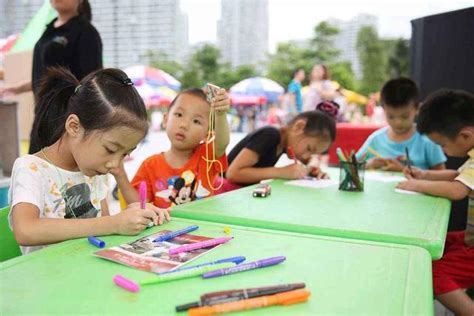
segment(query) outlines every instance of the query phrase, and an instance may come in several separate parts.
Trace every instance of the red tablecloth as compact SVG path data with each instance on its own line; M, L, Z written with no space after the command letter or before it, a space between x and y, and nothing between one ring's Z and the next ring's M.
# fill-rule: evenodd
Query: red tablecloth
M334 165L338 164L339 161L336 154L336 148L339 147L345 151L349 152L353 150L357 151L363 144L369 135L379 128L383 127L383 125L369 124L361 124L341 123L337 123L337 130L336 139L329 151L329 164Z

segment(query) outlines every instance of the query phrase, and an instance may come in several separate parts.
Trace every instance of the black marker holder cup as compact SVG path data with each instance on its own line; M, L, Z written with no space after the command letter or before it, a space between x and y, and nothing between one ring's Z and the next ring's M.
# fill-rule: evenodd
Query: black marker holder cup
M364 191L364 177L366 162L364 161L360 162L356 162L340 161L339 190L346 191L360 192Z

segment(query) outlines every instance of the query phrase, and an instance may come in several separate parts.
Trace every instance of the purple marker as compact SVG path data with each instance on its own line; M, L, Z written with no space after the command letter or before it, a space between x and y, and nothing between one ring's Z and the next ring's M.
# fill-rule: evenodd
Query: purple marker
M277 256L256 261L245 264L241 264L230 268L221 269L208 272L203 274L202 277L206 279L209 278L217 277L235 273L261 268L278 264L286 260L286 256Z

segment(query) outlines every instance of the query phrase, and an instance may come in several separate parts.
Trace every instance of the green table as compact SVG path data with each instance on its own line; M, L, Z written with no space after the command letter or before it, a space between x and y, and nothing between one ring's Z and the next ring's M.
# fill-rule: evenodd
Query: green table
M230 226L235 239L190 263L195 264L232 256L243 255L250 261L284 254L288 259L280 265L207 280L196 278L143 287L139 293L130 293L116 286L111 280L117 273L136 280L151 276L147 273L92 256L97 249L83 239L74 240L55 245L26 256L16 258L0 264L0 310L4 315L19 314L138 314L175 315L175 305L196 301L200 295L207 292L237 288L254 287L284 283L305 282L312 295L307 303L283 307L275 307L245 312L245 315L356 315L409 315L419 314L428 315L433 313L432 283L430 257L426 250L416 247L300 234L235 226ZM179 229L196 223L200 228L196 233L212 237L222 236L224 227L220 224L176 219L160 228L153 228L142 235L161 229ZM135 240L138 236L111 236L103 238L108 247Z
M191 203L178 206L173 209L173 216L185 218L302 233L413 245L425 248L430 252L433 259L438 259L442 256L450 211L450 202L445 199L421 195L400 194L394 192L395 183L385 183L366 180L365 191L360 193L339 191L337 185L321 189L306 188L287 185L281 180L271 181L272 193L268 198L252 198L253 186L248 187ZM333 168L333 178L337 178Z

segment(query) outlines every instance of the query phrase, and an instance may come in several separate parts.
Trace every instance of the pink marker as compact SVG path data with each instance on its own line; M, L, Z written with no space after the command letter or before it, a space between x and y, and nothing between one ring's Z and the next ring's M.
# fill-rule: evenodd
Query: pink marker
M147 192L147 186L145 181L141 181L139 186L139 190L140 208L144 210L145 210L146 206ZM148 229L149 228L154 226L154 223L151 221L148 225Z
M175 255L182 252L187 252L198 249L205 248L225 243L234 238L232 237L219 237L221 238L216 238L201 242L198 242L185 245L170 249L168 250L169 255Z
M140 204L140 208L144 210L146 208L147 190L147 186L145 181L141 181L139 187L139 194Z
M121 287L126 290L134 293L139 292L140 288L140 286L136 283L135 282L124 277L120 275L115 275L113 278L113 282L120 287Z

